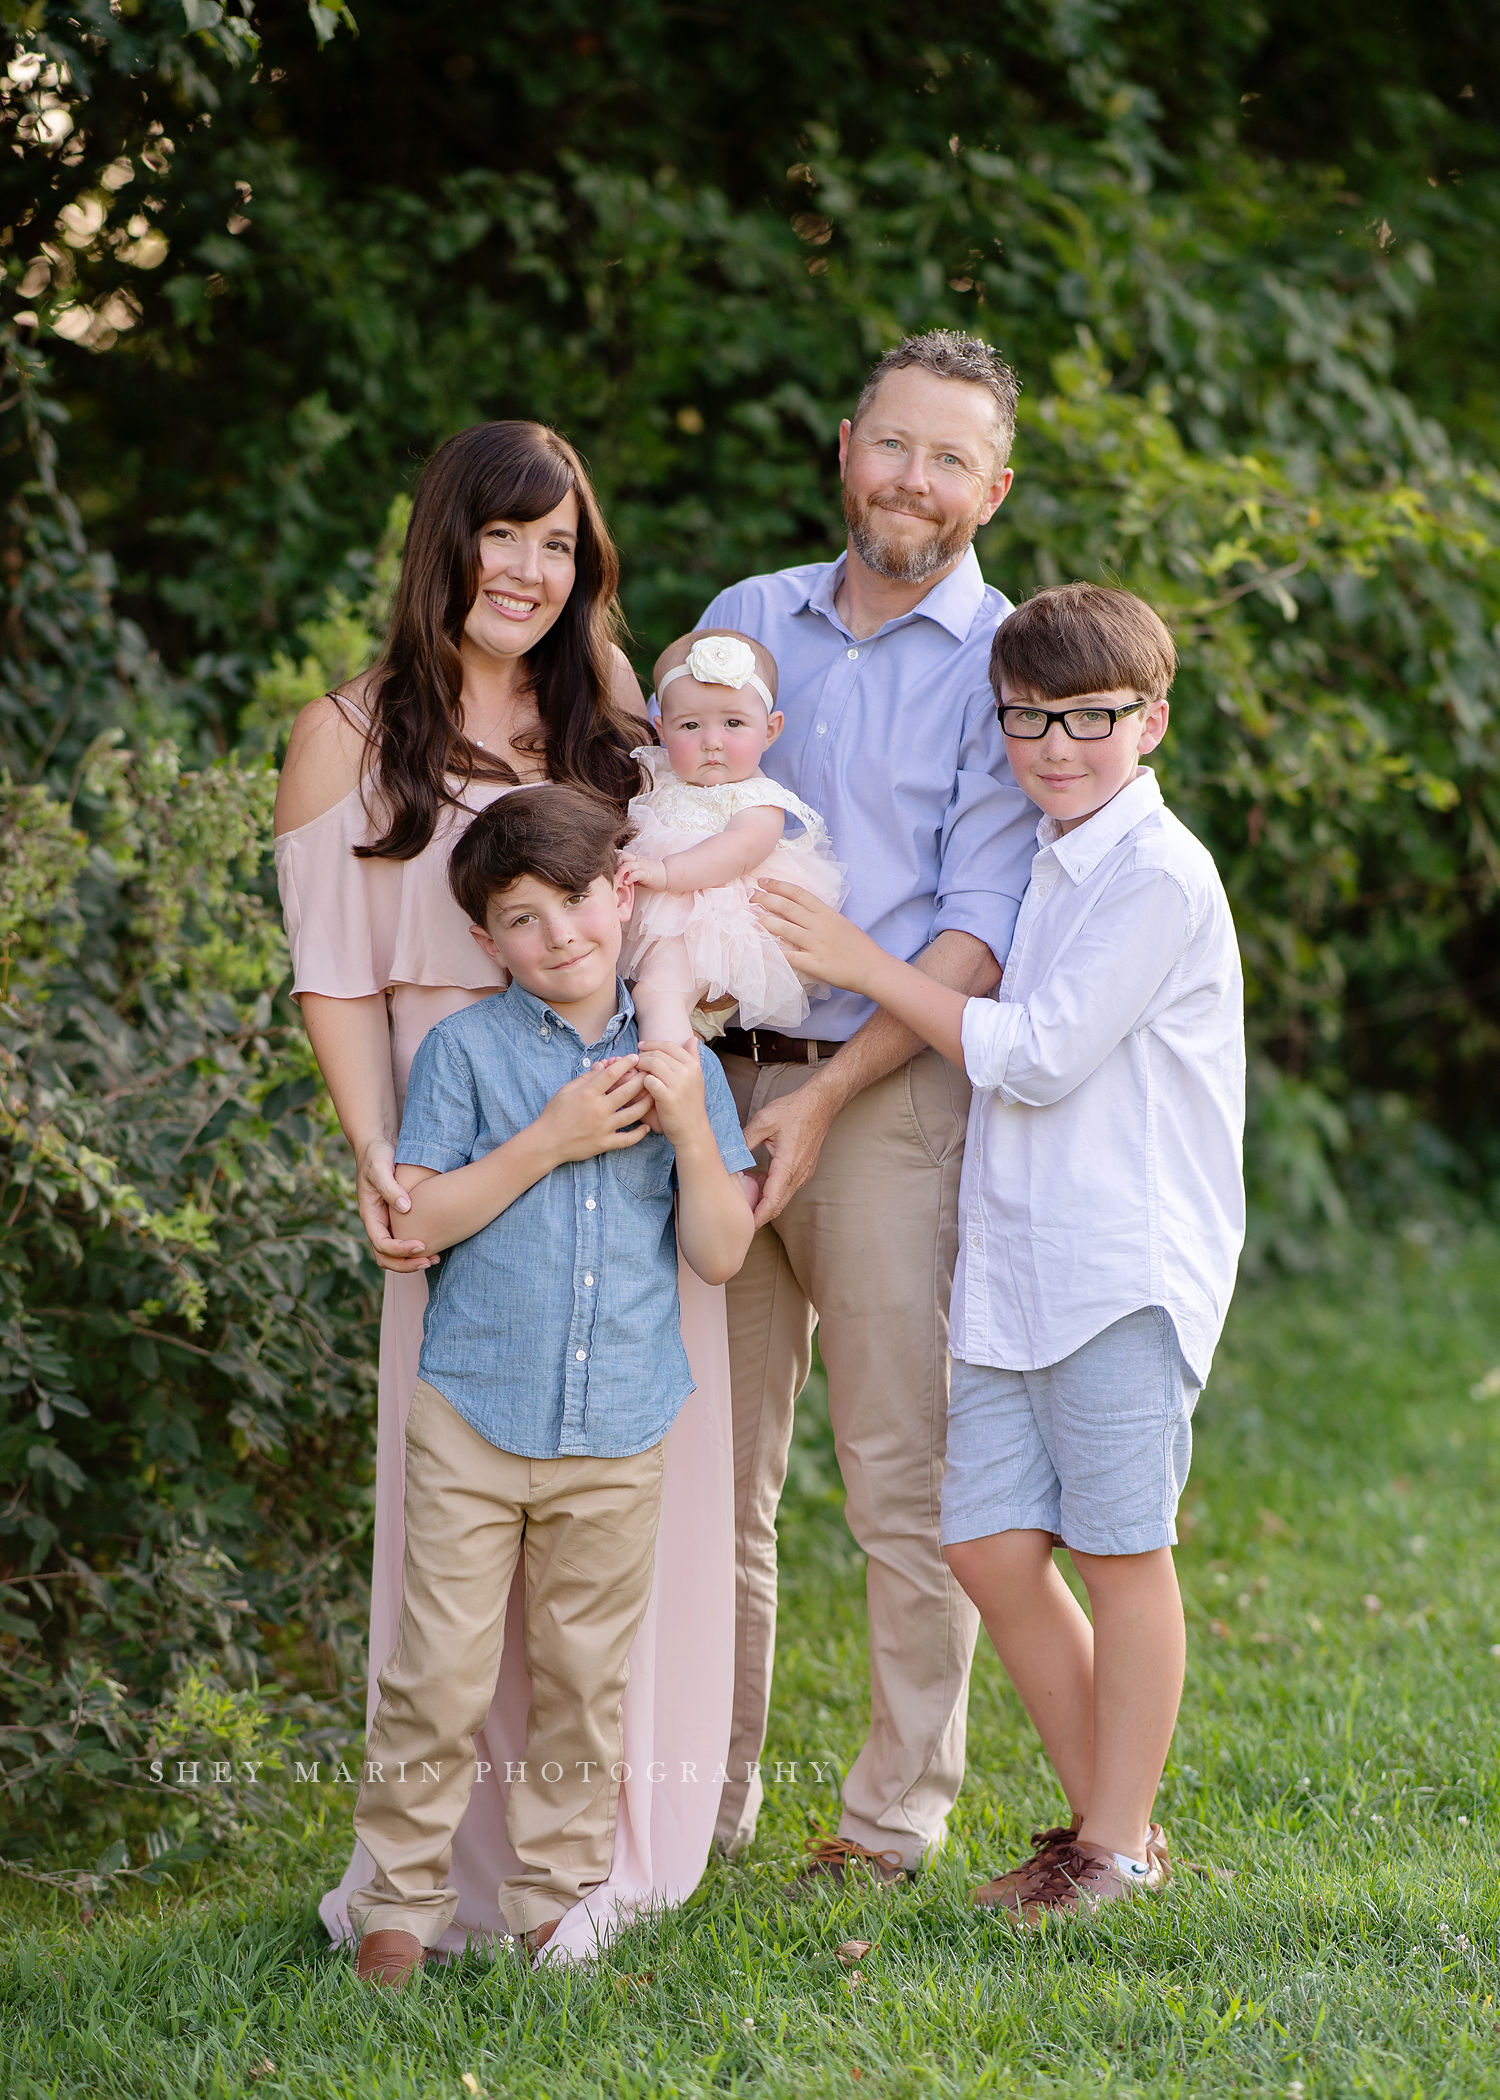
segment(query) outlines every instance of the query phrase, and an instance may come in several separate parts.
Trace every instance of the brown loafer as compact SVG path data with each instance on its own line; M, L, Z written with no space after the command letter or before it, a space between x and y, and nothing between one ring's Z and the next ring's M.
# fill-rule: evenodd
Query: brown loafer
M359 1942L355 1962L355 1974L360 1980L396 1989L404 1988L424 1961L424 1948L414 1934L400 1929L380 1929L365 1933Z
M820 1833L805 1840L805 1848L810 1856L807 1866L784 1888L783 1893L794 1900L806 1897L829 1885L842 1889L847 1886L850 1872L864 1873L879 1884L886 1885L915 1880L915 1874L904 1866L900 1853L893 1850L877 1851L852 1840Z
M1018 1913L1044 1880L1058 1851L1075 1840L1082 1818L1076 1814L1069 1824L1031 1832L1032 1854L1016 1866L971 1893L970 1904L982 1907L1002 1907Z

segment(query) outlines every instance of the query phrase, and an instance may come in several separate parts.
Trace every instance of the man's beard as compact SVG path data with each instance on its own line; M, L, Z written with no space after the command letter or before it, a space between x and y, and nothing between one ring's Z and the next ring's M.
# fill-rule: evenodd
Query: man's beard
M981 505L959 522L925 541L882 539L873 528L872 519L883 506L872 502L861 506L847 485L843 492L844 517L854 551L869 569L886 580L907 584L923 584L967 550L978 529ZM906 510L901 516L925 515Z

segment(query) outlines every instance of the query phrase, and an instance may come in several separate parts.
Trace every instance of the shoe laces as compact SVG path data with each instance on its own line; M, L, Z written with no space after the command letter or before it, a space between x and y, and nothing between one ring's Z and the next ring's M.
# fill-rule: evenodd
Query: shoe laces
M902 1854L893 1850L877 1851L852 1840L823 1833L815 1833L805 1840L805 1849L810 1856L809 1865L815 1868L845 1866L854 1860L900 1870L903 1865Z
M1071 1823L1066 1826L1056 1826L1030 1833L1030 1841L1035 1853L1039 1855L1060 1846L1071 1844L1076 1840L1077 1831Z
M1104 1863L1082 1850L1075 1841L1058 1848L1046 1865L1044 1876L1034 1894L1033 1900L1044 1903L1077 1891L1105 1870Z

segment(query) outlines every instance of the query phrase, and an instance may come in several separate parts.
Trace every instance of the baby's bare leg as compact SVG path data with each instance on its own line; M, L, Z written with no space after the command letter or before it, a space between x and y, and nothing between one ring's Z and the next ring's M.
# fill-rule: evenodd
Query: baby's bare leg
M680 937L656 942L646 958L642 973L631 986L636 1011L640 1041L669 1041L690 1047L696 1042L690 1018L703 988L697 984L689 961L686 944Z

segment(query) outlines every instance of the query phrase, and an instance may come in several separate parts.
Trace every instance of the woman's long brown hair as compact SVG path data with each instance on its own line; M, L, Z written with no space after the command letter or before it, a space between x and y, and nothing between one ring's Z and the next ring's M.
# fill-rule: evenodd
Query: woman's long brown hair
M515 769L472 743L459 727L463 672L459 642L478 589L480 532L493 519L522 523L545 517L572 491L579 510L575 584L558 618L525 660L541 727L536 747L550 779L590 789L623 806L639 788L639 769L629 755L632 739L610 702L611 647L623 627L617 600L619 561L583 464L569 443L550 428L525 420L476 425L449 440L429 462L416 491L388 638L369 680L367 732L385 830L373 843L353 849L361 857L414 858L430 843L443 805L454 805L472 780L517 782Z

